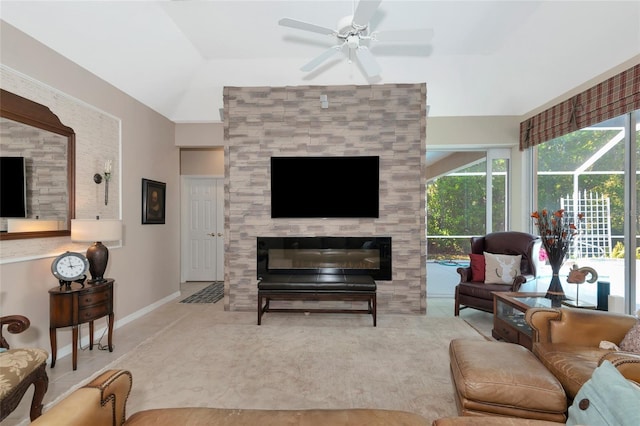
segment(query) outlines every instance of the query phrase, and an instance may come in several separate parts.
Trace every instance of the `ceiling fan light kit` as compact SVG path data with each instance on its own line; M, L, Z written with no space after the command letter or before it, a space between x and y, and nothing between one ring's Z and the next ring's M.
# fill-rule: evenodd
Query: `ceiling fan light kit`
M348 50L345 54L350 61L354 53L367 77L372 78L380 75L381 69L374 56L368 48L369 41L384 41L393 42L404 41L412 43L427 43L433 36L433 29L402 30L383 32L374 32L369 35L369 22L377 10L382 0L359 0L353 15L343 17L338 22L336 31L328 28L289 18L283 18L278 21L279 25L296 29L313 32L334 37L338 43L316 57L301 67L301 71L310 72L347 46Z

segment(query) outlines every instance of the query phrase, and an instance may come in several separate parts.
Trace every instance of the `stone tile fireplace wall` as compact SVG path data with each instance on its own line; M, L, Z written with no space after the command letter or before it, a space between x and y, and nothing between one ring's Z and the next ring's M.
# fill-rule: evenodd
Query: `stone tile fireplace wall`
M426 84L383 84L369 86L228 87L224 88L225 174L225 276L225 310L255 310L257 302L256 257L256 237L276 236L388 236L393 238L393 280L378 282L378 313L426 313L425 165L426 145ZM380 157L380 217L375 219L272 219L270 215L270 156L306 156L374 155ZM327 95L329 108L321 108L320 95Z

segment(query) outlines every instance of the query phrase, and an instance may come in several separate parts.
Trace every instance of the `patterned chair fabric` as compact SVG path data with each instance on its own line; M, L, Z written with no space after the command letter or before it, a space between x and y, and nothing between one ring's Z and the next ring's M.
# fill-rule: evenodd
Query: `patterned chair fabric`
M48 351L37 348L29 348L9 349L8 345L0 332L0 342L2 346L0 350L0 421L4 420L18 405L29 387L33 384L35 388L31 406L30 415L31 421L40 416L42 411L42 401L48 387L48 377L46 373L46 363L48 356ZM7 325L10 333L19 333L29 328L29 321L23 316L0 317L1 325Z

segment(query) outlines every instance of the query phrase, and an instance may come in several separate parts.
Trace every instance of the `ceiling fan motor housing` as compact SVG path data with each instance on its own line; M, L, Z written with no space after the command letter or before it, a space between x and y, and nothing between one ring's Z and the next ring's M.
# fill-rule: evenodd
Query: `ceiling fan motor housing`
M347 37L346 41L349 48L352 49L357 49L359 46L360 37L356 35L350 35L352 36Z

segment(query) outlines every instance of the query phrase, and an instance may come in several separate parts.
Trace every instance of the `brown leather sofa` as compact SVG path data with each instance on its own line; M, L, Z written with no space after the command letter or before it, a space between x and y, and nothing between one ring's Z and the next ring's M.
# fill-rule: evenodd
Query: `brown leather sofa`
M155 409L141 411L126 417L126 404L132 385L132 374L125 370L108 370L72 393L43 414L31 424L35 426L51 425L49 426L98 426L179 425L202 426L208 425L227 426L254 425L267 426L300 425L308 426L323 425L343 426L350 425L391 426L397 425L414 426L425 426L431 424L426 419L416 414L402 411L371 409L331 409L287 410L260 410L226 409L195 407Z
M474 416L460 416L456 417L447 417L435 420L432 424L434 426L559 426L561 423L542 420L527 419L511 417L493 416L486 416L482 417Z
M489 284L472 280L472 267L458 268L457 271L460 276L460 282L455 289L455 316L459 315L459 310L467 307L493 313L493 292L498 291L502 292L535 291L535 283L536 269L541 243L540 238L528 233L513 231L490 233L482 237L471 237L471 253L476 254L490 253L508 255L522 255L520 268L521 274L515 277L511 284Z
M525 319L532 329L533 352L548 370L560 381L570 401L574 398L580 388L591 376L596 367L605 359L609 360L626 378L640 383L640 354L622 352L600 348L600 341L608 341L618 345L637 320L634 316L593 310L566 308L561 309L533 308L526 311Z

